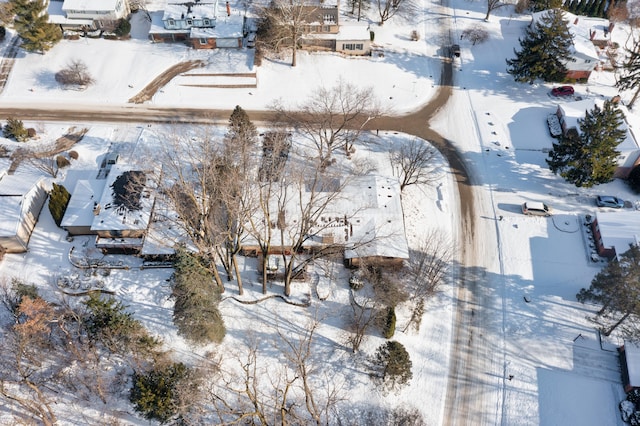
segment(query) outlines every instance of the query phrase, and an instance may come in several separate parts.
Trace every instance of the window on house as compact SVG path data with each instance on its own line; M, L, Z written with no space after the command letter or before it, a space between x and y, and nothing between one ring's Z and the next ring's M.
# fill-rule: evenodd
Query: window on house
M324 26L322 26L322 32L330 32L331 28L330 26L326 25Z
M325 22L335 22L335 17L333 15L329 14L325 14L323 18Z
M187 19L186 23L188 24L186 25L192 26L193 24L193 20L191 19Z
M172 19L168 19L167 21L167 25L169 26L173 26L175 25L175 21Z
M200 38L199 41L200 45L207 45L208 43L207 39L205 38Z
M362 50L363 48L363 44L359 43L346 43L348 44L343 44L343 50Z
M204 19L203 21L203 25L206 26L210 26L210 20L208 19Z
M591 63L591 60L585 60L585 63Z

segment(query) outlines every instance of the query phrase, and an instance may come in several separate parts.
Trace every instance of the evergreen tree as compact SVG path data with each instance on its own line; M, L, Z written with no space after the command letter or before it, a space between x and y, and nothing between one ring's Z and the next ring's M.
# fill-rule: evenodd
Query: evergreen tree
M591 320L599 326L602 333L607 336L626 321L625 326L621 327L625 339L638 340L640 333L637 320L640 315L640 248L636 245L630 245L629 250L619 255L617 259L613 260L595 276L588 289L583 288L576 296L580 303L590 302L601 304L601 308Z
M408 353L403 345L396 341L388 341L380 346L377 350L375 355L375 359L377 374L385 386L391 389L395 389L408 383L412 377L412 363Z
M559 174L569 182L579 187L590 187L596 184L605 183L612 180L617 166L617 158L619 153L616 149L626 136L625 131L621 129L623 122L623 114L612 101L606 101L602 109L596 105L593 110L587 111L584 119L578 120L579 132L570 131L567 135L560 138L559 142L553 144L553 150L549 153L549 157L546 161L552 171Z
M194 254L187 251L183 248L177 248L176 253L175 270L172 295L175 301L173 318L179 334L192 341L199 344L206 344L212 342L221 342L226 332L223 319L218 309L218 304L221 298L219 288L215 285L211 271L203 265L203 261Z
M562 7L562 0L531 0L529 9L533 12L538 12L550 9L554 9Z
M49 209L54 220L57 226L59 226L63 218L70 199L70 194L64 186L53 183L53 187L50 194L49 203Z
M607 3L608 0L599 0L598 6L597 7L595 16L597 17L604 18L606 17L605 10Z
M539 20L527 28L524 39L520 39L521 51L514 51L516 58L507 60L508 72L513 75L516 81L532 83L538 79L556 82L564 80L566 73L565 65L570 55L573 37L569 31L567 23L564 19L564 13L559 9L553 9L541 15Z
M187 383L190 382L191 372L183 363L173 363L164 368L157 367L145 374L134 373L133 378L133 384L130 393L130 401L134 404L136 411L142 412L147 419L156 419L163 423L167 422L178 415L180 404L179 392L181 387L188 386ZM181 424L179 420L176 424Z
M15 13L14 26L18 34L22 40L22 46L26 51L44 53L55 45L62 37L61 29L56 25L48 22L49 17L47 13L47 8L48 2L44 0L10 0Z
M3 133L4 137L10 138L14 138L17 142L25 142L28 138L28 132L24 126L23 121L15 118L7 118L7 122L3 129Z
M255 126L250 120L246 111L239 106L236 106L229 119L229 125L226 137L230 143L227 146L236 148L241 155L239 156L235 153L225 153L225 156L229 158L238 157L244 157L257 142L257 130Z
M640 94L640 43L633 43L633 49L626 49L626 59L622 67L622 75L618 77L616 84L617 88L622 91L626 90L635 89L634 95L627 106L631 109Z

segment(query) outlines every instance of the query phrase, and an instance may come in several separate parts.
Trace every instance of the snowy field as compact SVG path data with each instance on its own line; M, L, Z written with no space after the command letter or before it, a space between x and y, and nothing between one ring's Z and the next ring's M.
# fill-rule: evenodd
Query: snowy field
M623 342L614 337L601 343L586 317L596 309L576 303L575 294L587 285L603 264L591 262L583 224L583 215L595 212L595 194L613 194L634 202L639 200L620 180L591 189L577 189L550 173L543 161L552 142L544 120L558 102L549 96L550 86L516 84L505 71L505 58L511 57L529 17L512 14L511 8L498 9L485 24L484 3L455 0L448 12L455 16L452 32L456 40L465 28L481 23L491 34L488 42L475 46L461 39L462 55L455 63L455 87L453 96L430 125L458 146L483 193L478 213L480 238L487 236L484 282L496 316L482 337L495 344L493 369L485 374L492 385L496 423L507 425L622 425L616 405L624 397L615 347ZM286 61L265 61L257 70L259 86L254 89L192 89L172 81L149 102L154 105L222 108L267 109L274 101L299 102L321 85L332 86L340 78L365 86L373 86L381 103L398 114L417 109L432 97L440 74L439 35L440 16L432 12L435 4L424 2L424 14L412 22L390 22L375 28L377 41L386 51L383 58L344 58L331 54L300 54L298 66L292 69ZM419 334L397 332L395 338L407 347L413 362L413 381L397 395L374 392L362 370L348 368L359 361L343 349L343 332L337 320L348 306L348 284L343 272L322 274L318 269L319 287L329 295L325 302L314 299L310 310L288 308L276 298L250 308L227 299L221 305L228 332L220 351L249 344L259 319L270 318L303 326L313 314L326 319L318 333L327 341L326 364L338 383L343 383L349 406L413 406L419 409L428 425L442 424L449 360L454 291L448 284L429 302ZM45 55L20 54L0 101L1 106L33 104L123 104L169 66L188 59L205 59L210 70L253 69L251 52L198 52L176 45L150 44L141 20L134 27L132 41L85 40L63 41ZM194 359L213 348L193 348L177 335L171 321L172 307L167 270L139 270L135 267L128 271L116 271L104 279L105 286L115 291L148 328L163 338L179 358ZM52 280L73 271L67 255L74 244L81 250L83 240L68 242L45 207L26 254L8 255L0 265L0 273L40 285L45 295L53 295ZM162 126L90 125L89 133L76 148L81 158L57 180L69 188L95 168L112 143L117 143L134 158L142 146L153 146L169 129ZM450 174L444 174L441 182L431 187L409 187L403 197L409 244L415 248L424 232L434 226L454 235L459 222L457 196ZM69 61L83 58L97 83L82 92L61 90L52 75ZM128 413L133 409L125 405L104 408L56 407L64 424L83 424L79 409L95 420L106 413L117 413L125 424L149 424ZM580 96L610 97L616 94L611 74L596 71L586 85L574 85ZM552 205L557 215L548 219L523 216L518 209L523 201L544 201ZM69 126L84 124L32 122L43 144L60 136ZM365 135L368 146L390 146L406 142L410 137L381 131L379 135ZM391 174L385 149L366 150L363 142L355 155L374 159L381 173ZM244 264L247 298L261 296L254 264ZM370 354L383 340L372 335L361 352ZM410 31L417 28L423 34L419 42L409 41ZM265 353L265 363L277 362L277 354ZM307 293L308 287L294 288L294 297ZM270 340L268 328L262 332L261 343ZM624 30L617 27L612 36L624 38ZM399 330L407 313L399 312ZM628 122L638 123L637 114L631 114ZM229 284L226 296L238 291ZM270 292L282 293L276 284Z

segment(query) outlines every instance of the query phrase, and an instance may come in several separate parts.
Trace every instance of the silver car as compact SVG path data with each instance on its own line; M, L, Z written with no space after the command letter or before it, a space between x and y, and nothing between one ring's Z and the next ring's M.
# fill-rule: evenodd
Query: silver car
M547 216L551 216L552 212L552 208L549 206L541 202L526 202L522 204L522 210L523 214L528 215Z

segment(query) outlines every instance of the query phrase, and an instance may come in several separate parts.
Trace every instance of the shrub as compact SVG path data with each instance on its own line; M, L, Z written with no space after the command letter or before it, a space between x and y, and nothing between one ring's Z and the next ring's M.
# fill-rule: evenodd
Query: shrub
M70 150L68 154L71 159L76 160L79 158L79 155L77 151L73 150L71 152Z
M12 138L19 142L25 142L28 138L28 133L22 121L18 119L12 118L8 118L7 122L3 128L3 132L4 136L8 138Z
M56 164L58 168L62 168L66 167L70 165L70 161L65 157L61 155L57 155L59 156L56 156Z
M390 389L396 389L401 386L406 384L412 379L412 371L411 373L412 363L408 353L402 344L396 341L388 341L379 347L376 352L374 359L375 366L374 368L375 374L381 381L384 386Z
M410 37L412 41L418 41L420 39L420 35L418 31L416 30L412 30Z
M486 41L489 37L489 33L482 27L478 25L466 29L462 32L462 36L468 40L471 41L472 45L480 44Z
M123 18L121 18L118 22L116 27L114 31L117 36L120 37L128 36L131 30L131 25L129 21Z
M64 86L87 86L93 84L94 81L88 70L87 64L80 60L76 59L70 61L64 68L55 74L55 80Z
M50 194L49 203L49 209L54 220L57 226L59 226L63 218L71 196L64 186L53 183L53 188Z
M383 330L383 334L384 338L389 339L394 336L396 325L396 317L395 310L392 306L387 309L387 314Z
M140 412L148 419L156 419L163 423L168 421L177 415L179 406L178 389L190 376L190 371L183 363L173 363L164 368L160 368L156 366L153 370L143 374L134 373L132 387L130 393L130 400L134 405L136 411Z

